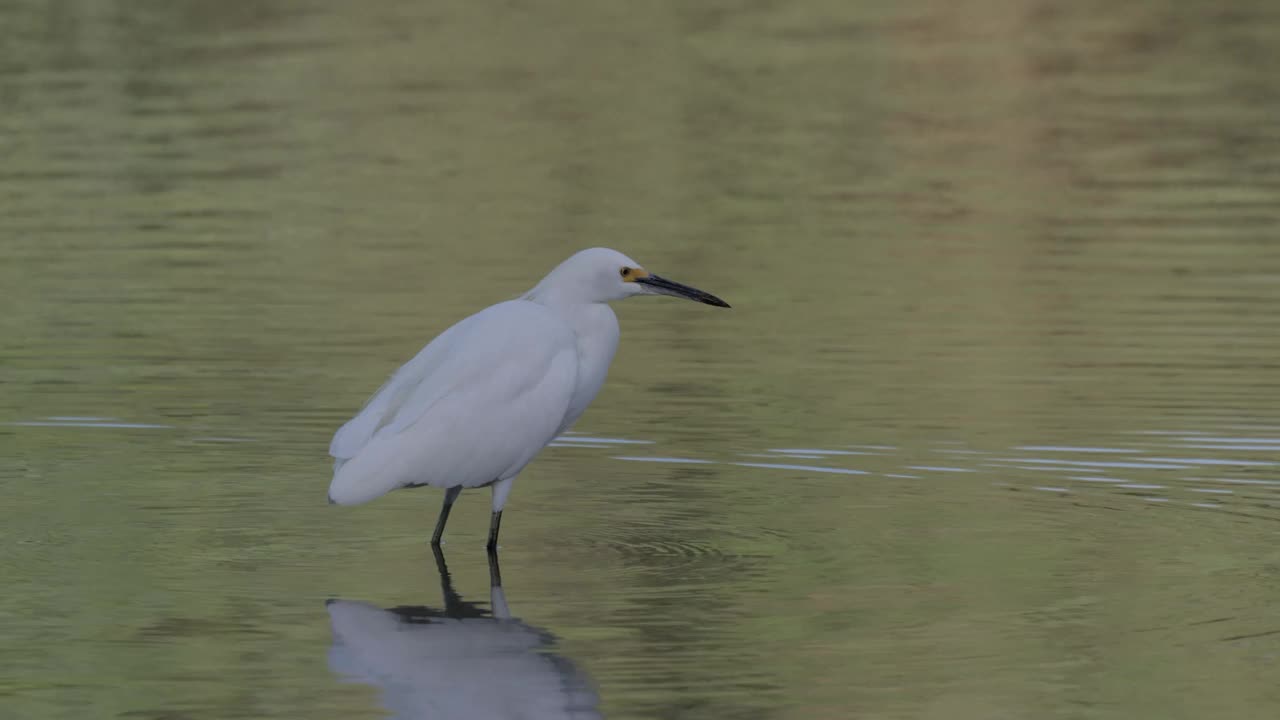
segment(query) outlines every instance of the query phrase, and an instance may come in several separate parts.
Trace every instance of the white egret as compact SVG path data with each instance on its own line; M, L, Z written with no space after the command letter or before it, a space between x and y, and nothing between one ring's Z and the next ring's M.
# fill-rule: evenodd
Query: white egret
M328 491L329 502L344 505L364 503L397 488L427 486L446 489L431 545L438 546L452 506L462 489L492 486L492 511L487 547L495 550L503 508L516 475L550 442L577 421L602 386L619 340L618 322L608 302L646 294L671 295L721 307L730 306L713 295L651 274L625 255L603 247L576 252L522 297L488 307L448 328L393 374L358 414L337 431L328 450L335 459L334 476Z

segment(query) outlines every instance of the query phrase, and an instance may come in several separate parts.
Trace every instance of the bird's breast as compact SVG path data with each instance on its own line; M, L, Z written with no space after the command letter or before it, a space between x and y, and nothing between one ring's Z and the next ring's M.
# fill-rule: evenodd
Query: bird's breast
M619 329L616 317L611 308L603 304L594 304L571 316L570 324L576 334L578 366L575 388L559 432L567 430L583 413L601 389L605 380L619 341Z

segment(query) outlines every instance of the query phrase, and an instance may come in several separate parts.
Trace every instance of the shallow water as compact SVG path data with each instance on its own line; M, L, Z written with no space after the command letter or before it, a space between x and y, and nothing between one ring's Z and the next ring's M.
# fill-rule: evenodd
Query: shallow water
M263 718L500 717L514 707L539 717L684 718L1268 718L1280 712L1280 554L1272 541L1280 520L1280 245L1280 13L1268 2L1025 3L600 3L566 6L472 3L183 2L150 4L8 0L0 30L0 488L0 709L5 717ZM523 291L569 252L595 243L617 247L654 270L724 296L732 312L657 298L619 304L624 340L605 389L581 422L518 479L504 521L498 608L484 551L488 494L464 493L447 533L448 593L427 543L440 495L407 491L355 509L327 506L328 438L390 371L458 317Z

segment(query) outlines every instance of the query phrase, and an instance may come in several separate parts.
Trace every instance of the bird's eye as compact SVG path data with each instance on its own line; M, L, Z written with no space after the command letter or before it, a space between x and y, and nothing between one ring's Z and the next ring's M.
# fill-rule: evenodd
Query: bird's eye
M628 278L631 272L631 268L627 267L620 268L620 276L625 279Z

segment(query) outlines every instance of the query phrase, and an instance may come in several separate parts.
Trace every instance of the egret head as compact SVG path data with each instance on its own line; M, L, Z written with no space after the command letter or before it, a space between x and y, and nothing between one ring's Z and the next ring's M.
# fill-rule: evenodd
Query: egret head
M636 295L670 295L720 307L730 307L727 303L715 296L692 287L652 274L622 253L606 248L592 248L578 252L557 266L529 295L535 299L553 296L572 299L582 302L606 302L623 299Z

